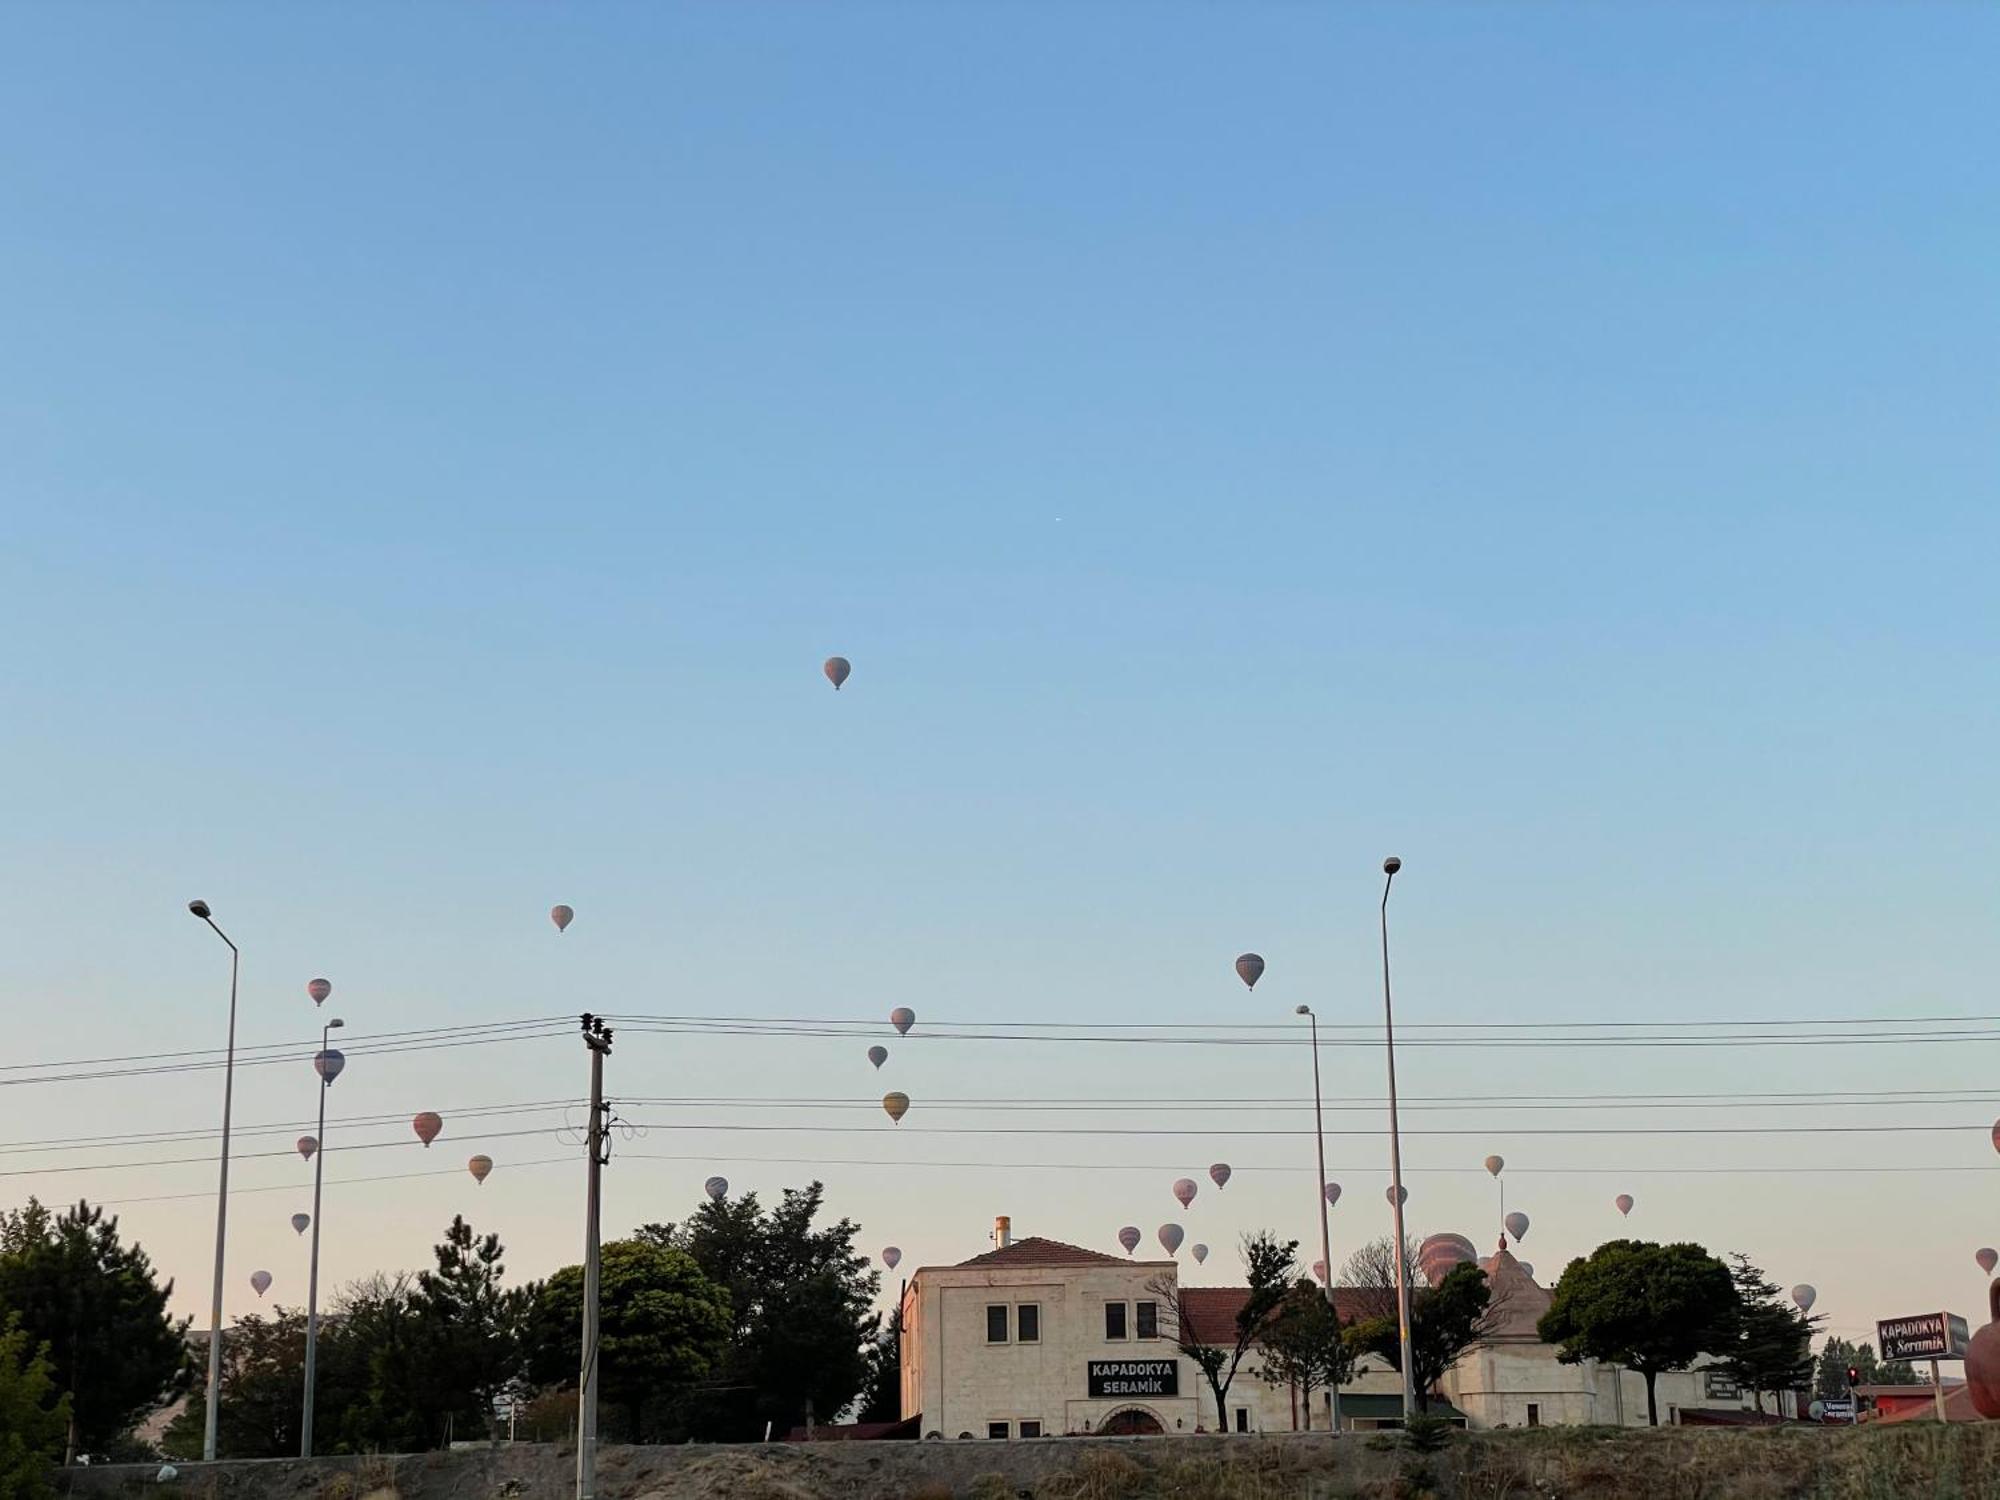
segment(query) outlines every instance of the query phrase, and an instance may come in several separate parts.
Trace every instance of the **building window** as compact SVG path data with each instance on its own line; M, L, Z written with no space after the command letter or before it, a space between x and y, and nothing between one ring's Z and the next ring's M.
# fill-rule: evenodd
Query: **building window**
M1006 1304L987 1306L987 1343L992 1344L1005 1344L1009 1338L1009 1309Z
M1528 1403L1526 1410L1526 1424L1530 1427L1539 1427L1541 1423L1541 1413L1539 1403Z
M1019 1436L1024 1439L1031 1438L1038 1438L1042 1435L1041 1424L1036 1420L1023 1420L1019 1425Z
M1039 1341L1039 1304L1020 1304L1016 1310L1016 1340L1022 1343L1034 1343Z
M1239 1433L1247 1433L1249 1429L1249 1409L1240 1407L1235 1410L1235 1431Z
M1150 1301L1141 1301L1136 1304L1136 1336L1140 1339L1154 1339L1158 1337L1157 1303Z
M987 1438L995 1440L1006 1440L1010 1434L1008 1421L998 1421L988 1423Z
M1127 1338L1126 1304L1120 1302L1106 1302L1105 1307L1105 1336L1107 1340L1121 1341Z

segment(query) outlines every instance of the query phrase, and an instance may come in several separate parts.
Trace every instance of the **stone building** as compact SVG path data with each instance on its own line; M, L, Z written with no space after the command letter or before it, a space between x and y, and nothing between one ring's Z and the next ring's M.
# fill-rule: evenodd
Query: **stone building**
M1179 1286L1176 1261L1134 1260L1040 1238L1012 1241L1004 1218L996 1222L995 1249L955 1265L920 1267L905 1287L902 1309L902 1414L927 1438L1028 1438L1090 1433L1139 1434L1228 1430L1249 1433L1327 1427L1330 1392L1302 1393L1263 1379L1255 1350L1247 1355L1229 1387L1220 1421L1212 1391L1198 1365L1180 1353L1172 1336L1176 1306L1189 1321L1194 1342L1228 1347L1248 1288ZM1436 1413L1478 1428L1566 1424L1645 1425L1647 1417L1643 1380L1633 1372L1595 1362L1565 1366L1534 1331L1551 1298L1503 1247L1481 1263L1495 1292L1491 1331L1445 1378L1430 1405ZM1401 1377L1380 1358L1365 1357L1339 1399L1342 1430L1398 1425L1401 1419ZM1698 1369L1659 1377L1660 1420L1673 1422L1683 1410L1746 1410L1751 1399L1713 1369ZM1789 1396L1779 1414L1797 1415Z

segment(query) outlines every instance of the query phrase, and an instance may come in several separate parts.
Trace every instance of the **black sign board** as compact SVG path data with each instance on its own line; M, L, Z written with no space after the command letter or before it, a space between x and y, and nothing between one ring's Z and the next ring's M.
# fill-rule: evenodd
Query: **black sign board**
M1966 1321L1959 1316L1947 1313L1932 1313L1878 1322L1878 1344L1882 1360L1891 1362L1935 1358L1963 1358L1968 1332Z
M1173 1359L1088 1362L1088 1393L1091 1398L1173 1397L1178 1395L1178 1361Z

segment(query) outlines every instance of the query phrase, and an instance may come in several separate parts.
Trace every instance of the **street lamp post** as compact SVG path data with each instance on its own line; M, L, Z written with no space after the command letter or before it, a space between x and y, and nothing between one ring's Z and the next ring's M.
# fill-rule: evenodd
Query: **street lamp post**
M1337 1336L1339 1327L1337 1304L1332 1282L1332 1263L1330 1247L1329 1206L1327 1201L1322 1098L1317 1037L1317 1016L1307 1004L1296 1006L1296 1014L1308 1017L1311 1026L1317 1161L1317 1179L1315 1184L1322 1240L1322 1264L1325 1270L1323 1288L1326 1301L1333 1316ZM1337 1436L1340 1417L1340 1397L1338 1371L1336 1367L1330 1385L1330 1431Z
M1388 933L1386 911L1394 876L1401 869L1401 859L1391 856L1383 862L1385 881L1380 912L1383 967L1392 1182L1390 1195L1393 1233L1393 1262L1395 1271L1404 1418L1406 1423L1415 1417L1417 1409L1411 1358L1410 1296L1403 1209L1404 1194L1401 1179L1399 1117L1395 1066Z
M222 1329L227 1203L233 1087L233 1066L240 953L233 941L214 923L210 907L204 900L196 899L187 903L189 912L210 927L228 947L232 955L219 1180L203 1449L204 1461L213 1461L217 1455L218 1416L222 1362Z
M308 1459L313 1455L317 1330L317 1291L321 1230L321 1203L325 1142L326 1097L338 1072L323 1065L331 1030L344 1026L342 1019L332 1017L323 1028L322 1043L315 1070L320 1079L317 1140L319 1144L314 1154L315 1172L311 1227L312 1235L309 1277L309 1306L305 1358L301 1456Z

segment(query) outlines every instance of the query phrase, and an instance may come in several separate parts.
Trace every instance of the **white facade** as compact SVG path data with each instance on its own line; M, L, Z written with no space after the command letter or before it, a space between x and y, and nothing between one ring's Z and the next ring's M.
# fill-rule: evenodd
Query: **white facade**
M1036 1238L1010 1244L1002 1223L999 1249L956 1266L919 1268L907 1285L902 1310L902 1417L919 1417L924 1438L1014 1438L1106 1432L1269 1432L1327 1428L1328 1392L1301 1393L1261 1380L1257 1351L1249 1350L1229 1387L1222 1424L1207 1379L1171 1338L1174 1303L1200 1313L1196 1326L1202 1337L1230 1338L1242 1291L1193 1287L1180 1297L1175 1261L1132 1261ZM1533 1331L1550 1298L1504 1249L1483 1263L1496 1295L1493 1336L1465 1354L1438 1392L1475 1428L1563 1425L1646 1425L1645 1383L1637 1373L1594 1362L1566 1366ZM1343 1396L1342 1428L1352 1430L1394 1424L1400 1419L1400 1375L1378 1358L1364 1357ZM1659 1376L1658 1399L1662 1424L1689 1408L1749 1410L1753 1402L1713 1371L1698 1369ZM1796 1415L1789 1396L1778 1403L1778 1415Z

